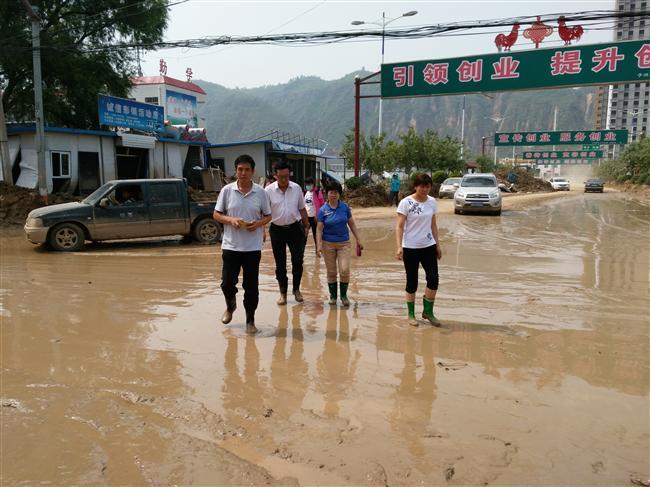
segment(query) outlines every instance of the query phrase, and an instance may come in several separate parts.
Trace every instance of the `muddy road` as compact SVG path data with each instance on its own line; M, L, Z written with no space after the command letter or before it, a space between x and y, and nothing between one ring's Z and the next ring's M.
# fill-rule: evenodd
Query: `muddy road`
M52 253L30 245L18 232L2 232L1 329L2 403L1 484L26 484L362 485L629 485L631 479L650 478L649 395L650 391L649 300L650 207L618 193L568 194L549 198L507 199L503 217L455 216L443 200L440 221L443 256L436 312L444 327L408 327L403 299L404 277L402 264L394 259L392 209L358 211L366 249L362 258L353 260L350 310L327 306L324 263L316 258L311 240L305 254L304 303L278 307L272 254L268 242L262 258L258 336L246 336L241 305L229 327L219 323L224 304L217 285L220 268L219 248L180 244L176 241L98 244L78 254Z

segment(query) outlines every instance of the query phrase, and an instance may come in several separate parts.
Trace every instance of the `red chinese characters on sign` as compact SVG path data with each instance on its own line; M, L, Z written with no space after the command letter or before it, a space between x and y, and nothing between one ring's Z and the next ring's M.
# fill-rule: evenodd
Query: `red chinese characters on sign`
M434 64L428 63L423 70L424 80L427 83L431 85L444 84L448 84L448 71L449 63L440 63Z
M551 152L550 154L550 158L553 159L557 159L558 155L558 153L556 152Z
M399 88L405 86L413 87L414 69L412 64L407 66L399 66L393 68L393 79L395 82L395 86Z
M612 47L593 51L595 55L592 59L593 62L598 64L591 68L593 72L600 72L607 67L610 72L616 71L616 65L618 61L621 61L626 57L622 54L618 55L618 47Z
M646 69L650 68L650 44L645 44L636 52L635 56L638 60L638 67L642 69Z
M520 143L523 141L523 135L521 134L514 134L513 137L513 142Z
M591 151L588 153L588 157L593 158L597 157L596 156L596 152L595 151Z
M480 59L473 62L463 60L459 66L456 71L458 72L460 82L464 83L473 81L477 82L482 80L482 73L483 61L484 60Z
M587 137L585 133L583 132L577 132L575 135L574 140L578 142L583 142Z
M566 74L579 74L581 71L581 65L582 61L580 55L580 51L575 50L573 51L559 51L554 54L551 59L551 75L554 76Z
M539 141L542 142L550 142L551 138L550 134L546 133L542 133L540 136Z
M560 141L563 142L570 142L571 140L571 133L569 132L562 132L560 135Z
M566 151L562 152L562 158L566 158L565 159L570 157L570 153L571 152Z
M494 74L491 75L491 79L508 79L519 78L520 73L516 72L517 69L520 63L519 61L515 60L510 56L505 57L501 57L498 62L493 63L494 70Z
M528 142L532 143L537 142L537 135L533 133L528 133L530 134L526 134L526 142Z
M499 143L508 143L509 141L509 134L499 134Z
M601 140L601 133L599 132L593 132L589 134L589 140L593 142L597 142Z
M605 141L616 141L616 133L614 132L607 132L604 137Z

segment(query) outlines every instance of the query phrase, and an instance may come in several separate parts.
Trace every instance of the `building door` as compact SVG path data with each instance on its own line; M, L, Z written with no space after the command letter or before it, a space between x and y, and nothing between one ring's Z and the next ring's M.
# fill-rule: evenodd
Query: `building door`
M117 179L144 179L148 178L149 157L149 149L118 146L116 150Z
M85 196L91 193L98 188L101 184L99 160L99 156L97 152L78 152L78 158L79 180L78 186L80 195Z

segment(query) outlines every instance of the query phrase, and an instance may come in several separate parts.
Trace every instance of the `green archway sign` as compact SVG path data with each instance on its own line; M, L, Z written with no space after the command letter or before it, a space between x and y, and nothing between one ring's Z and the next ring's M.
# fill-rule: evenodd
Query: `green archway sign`
M383 64L381 68L381 98L391 98L428 96L539 89L629 82L650 81L650 40L587 45L579 47L573 46L460 57L455 58Z

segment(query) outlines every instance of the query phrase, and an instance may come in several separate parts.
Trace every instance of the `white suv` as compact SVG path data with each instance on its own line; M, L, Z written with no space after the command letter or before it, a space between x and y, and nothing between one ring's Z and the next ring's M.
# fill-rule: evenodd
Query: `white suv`
M500 190L495 175L491 173L466 174L462 179L459 187L454 196L454 208L455 214L461 214L465 212L480 212L489 213L497 216L501 214L502 206L502 199Z
M566 179L564 178L554 177L549 180L549 181L553 189L557 191L563 191L561 190L569 191L570 189L570 182Z

